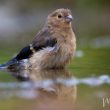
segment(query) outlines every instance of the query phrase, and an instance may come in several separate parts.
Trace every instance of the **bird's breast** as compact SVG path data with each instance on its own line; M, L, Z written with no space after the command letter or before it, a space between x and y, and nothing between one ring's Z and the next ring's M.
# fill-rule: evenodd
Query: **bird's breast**
M70 44L65 44L67 43L60 45L56 45L53 47L48 47L44 48L38 52L35 53L30 59L31 64L34 68L38 67L36 68L58 68L62 67L61 68L63 67L69 62L73 55L74 49Z

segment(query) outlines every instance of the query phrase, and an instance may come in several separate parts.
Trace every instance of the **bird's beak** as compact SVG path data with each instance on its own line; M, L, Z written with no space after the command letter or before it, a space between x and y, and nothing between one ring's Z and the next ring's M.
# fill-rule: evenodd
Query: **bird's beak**
M68 15L67 17L66 15L66 20L67 22L71 22L73 19L72 15Z

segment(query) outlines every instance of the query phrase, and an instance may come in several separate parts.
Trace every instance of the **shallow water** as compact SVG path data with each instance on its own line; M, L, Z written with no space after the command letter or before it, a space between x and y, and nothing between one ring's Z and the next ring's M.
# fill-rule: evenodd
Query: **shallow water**
M110 104L109 105L110 95L110 87L109 89L110 83L110 77L109 75L105 75L85 77L81 77L79 78L75 76L73 72L71 72L68 70L20 70L14 71L4 70L6 71L2 71L2 73L12 76L12 81L8 82L0 82L0 109L3 110L15 110L13 109L20 110L25 110L23 109L30 110L30 109L37 110L81 110L85 109L90 110L95 110L99 109L101 110L106 109L104 110L109 110ZM5 104L9 104L6 107ZM15 77L17 80L14 81Z
M76 55L74 59L72 61L67 70L31 70L33 71L27 70L14 70L16 71L2 70L0 72L0 110L31 110L29 109L36 110L68 110L109 110L110 106L110 58L109 60L110 53L109 48L80 48L80 50L77 49ZM6 58L7 54L3 51L0 52L5 55L2 55L0 59L5 58L6 61L10 58ZM7 56L10 57L12 56Z

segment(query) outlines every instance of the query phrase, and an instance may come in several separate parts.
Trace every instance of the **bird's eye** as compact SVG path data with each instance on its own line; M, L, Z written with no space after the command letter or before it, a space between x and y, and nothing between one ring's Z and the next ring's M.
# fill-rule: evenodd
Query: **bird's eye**
M58 18L62 18L62 15L60 14L59 13Z

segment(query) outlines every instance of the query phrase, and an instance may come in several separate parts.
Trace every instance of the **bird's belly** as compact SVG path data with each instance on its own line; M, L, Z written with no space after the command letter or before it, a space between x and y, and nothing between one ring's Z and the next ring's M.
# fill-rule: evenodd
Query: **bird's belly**
M69 61L72 55L70 55L70 54L66 52L62 54L61 52L57 51L56 51L54 47L47 47L49 48L44 48L44 49L40 51L35 53L30 59L31 60L29 60L32 67L35 68L63 68Z

